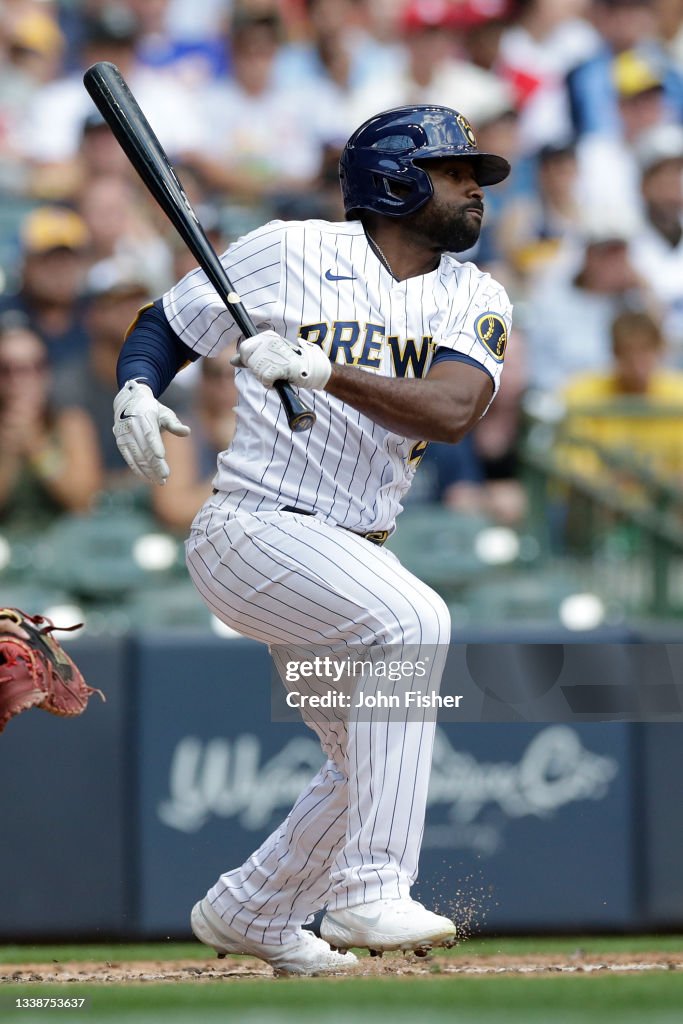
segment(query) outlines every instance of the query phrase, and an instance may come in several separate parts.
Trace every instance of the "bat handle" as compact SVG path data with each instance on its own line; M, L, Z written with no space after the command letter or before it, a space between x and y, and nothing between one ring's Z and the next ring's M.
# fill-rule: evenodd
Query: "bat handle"
M290 429L294 432L301 432L310 430L315 422L316 417L314 412L307 409L289 383L281 380L275 382L274 386L279 396L286 415Z

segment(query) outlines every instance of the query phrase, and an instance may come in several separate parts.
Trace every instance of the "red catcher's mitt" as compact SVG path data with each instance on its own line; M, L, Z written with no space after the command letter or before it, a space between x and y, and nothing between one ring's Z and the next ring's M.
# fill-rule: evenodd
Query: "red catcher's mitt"
M105 701L104 694L86 684L81 673L73 661L51 634L56 628L50 620L41 616L29 616L17 609L0 607L0 733L10 718L35 705L58 716L77 716L85 710L90 696L95 691Z

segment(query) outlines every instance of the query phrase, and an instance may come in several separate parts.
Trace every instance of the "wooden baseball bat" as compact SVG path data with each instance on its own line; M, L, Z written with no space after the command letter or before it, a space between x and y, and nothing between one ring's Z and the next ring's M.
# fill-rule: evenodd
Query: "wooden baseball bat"
M245 336L252 336L258 333L253 321L233 287L219 258L208 239L163 148L116 65L104 61L93 64L84 74L84 85L134 168L188 247ZM307 409L288 382L278 380L274 386L280 397L291 431L308 431L316 420L315 413Z

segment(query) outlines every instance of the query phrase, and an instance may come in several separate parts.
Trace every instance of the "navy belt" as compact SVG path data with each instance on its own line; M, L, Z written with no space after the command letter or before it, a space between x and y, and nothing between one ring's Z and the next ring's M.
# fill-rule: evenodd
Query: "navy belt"
M385 544L389 536L389 531L385 530L379 531L372 531L365 533L356 533L356 531L350 531L374 544L381 546ZM307 516L315 516L315 512L298 508L293 506L286 506L279 509L282 511ZM220 493L214 488L212 494Z
M357 533L356 535L364 538L376 545L381 546L385 543L389 536L389 531L383 530L381 531L372 531L365 533ZM315 512L307 510L303 510L292 506L287 506L280 509L283 511L301 515L314 516Z

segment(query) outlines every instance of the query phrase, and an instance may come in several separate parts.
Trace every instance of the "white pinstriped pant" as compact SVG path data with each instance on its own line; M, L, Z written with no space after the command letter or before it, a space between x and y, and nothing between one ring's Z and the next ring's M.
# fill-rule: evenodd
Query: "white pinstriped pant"
M239 868L224 873L207 893L212 906L233 928L259 942L284 943L322 907L344 907L379 899L406 897L416 876L423 829L435 726L433 712L392 712L388 721L350 715L348 721L306 721L316 732L329 759L295 803L288 817ZM208 503L197 517L187 544L187 567L200 594L215 615L242 634L269 644L281 676L287 645L342 652L352 645L411 645L411 650L430 649L429 672L418 688L438 691L450 635L450 613L441 598L404 568L391 552L316 518L279 511L228 513Z

